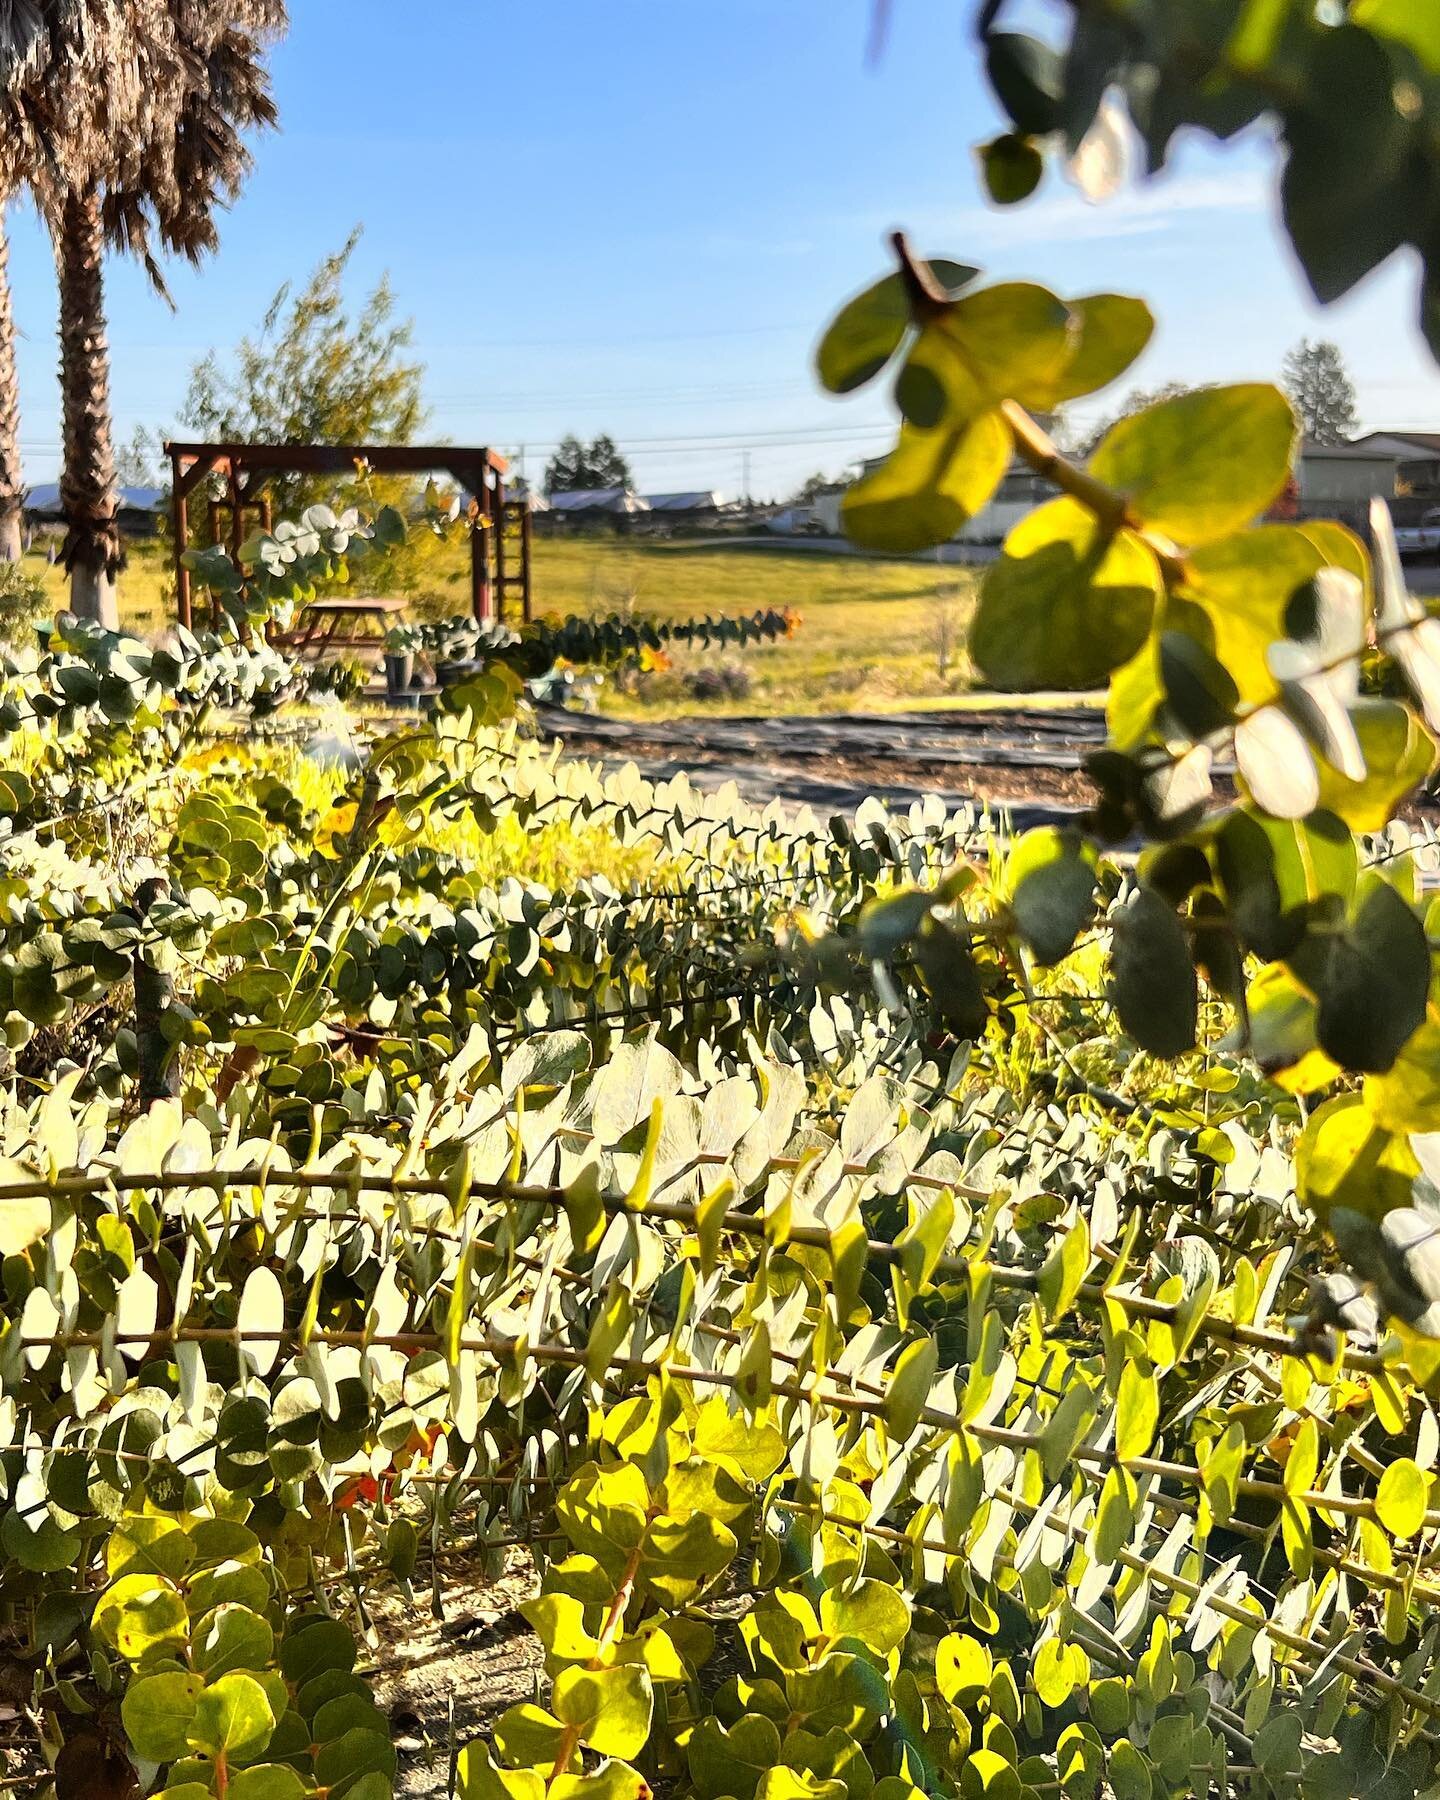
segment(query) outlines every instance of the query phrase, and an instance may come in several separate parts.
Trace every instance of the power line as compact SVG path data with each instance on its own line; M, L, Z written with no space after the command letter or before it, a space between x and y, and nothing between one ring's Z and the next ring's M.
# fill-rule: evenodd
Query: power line
M747 447L784 447L819 442L843 443L858 437L872 437L878 434L894 436L895 426L884 422L866 424L805 427L792 430L771 428L705 433L701 432L646 437L636 436L617 438L617 447L627 451L642 448L670 449L705 448L730 445L738 450ZM555 448L562 440L538 440L526 434L526 441L531 447Z
M752 451L756 454L793 448L841 449L848 443L894 437L893 427L873 426L836 434L762 438L743 433L694 441L674 442L616 438L617 447L627 458L736 453ZM55 455L63 452L63 443L23 443L21 447L26 455ZM548 452L558 448L562 440L541 440L527 435L523 441L530 452ZM506 444L517 444L522 440L505 433L491 433L488 441L498 448Z
M546 338L489 339L458 342L419 342L413 347L423 355L440 351L450 354L492 349L555 348L578 350L609 348L622 345L685 342L772 336L802 331L815 337L818 333L816 317L796 322L672 332L643 331L615 336L584 339L569 335Z
M541 388L532 384L507 389L490 388L472 393L448 388L426 388L429 404L464 404L491 405L502 402L542 403L552 401L563 404L590 401L656 400L664 399L682 403L753 394L803 393L816 395L816 385L808 377L797 376L780 380L756 380L684 383L667 382L650 385L627 384L587 389L568 384Z
M496 413L523 411L529 416L572 416L578 411L621 414L674 408L695 411L720 408L727 409L754 403L757 398L783 398L793 403L814 396L808 384L798 384L792 389L766 384L753 389L729 393L704 390L695 393L667 394L634 393L530 395L488 395L460 398L440 397L426 399L427 412L443 416L469 414L495 417Z

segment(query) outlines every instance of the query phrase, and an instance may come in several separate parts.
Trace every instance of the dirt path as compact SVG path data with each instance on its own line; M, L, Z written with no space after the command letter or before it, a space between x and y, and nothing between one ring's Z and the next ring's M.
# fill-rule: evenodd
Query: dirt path
M807 806L823 816L851 813L870 795L898 810L935 795L950 808L982 804L1007 814L1014 830L1072 822L1093 805L1097 793L1083 766L1086 756L1105 741L1103 715L1092 709L1064 707L725 718L696 715L653 721L592 717L541 707L536 713L541 736L613 766L633 760L650 779L665 780L683 774L709 790L731 782L754 804L777 798L789 806ZM1401 806L1399 817L1411 825L1440 820L1440 791L1420 791ZM1234 800L1233 772L1222 764L1215 770L1215 798L1223 804Z
M611 761L634 760L651 778L668 779L683 772L707 788L733 781L747 798L762 802L773 797L820 811L851 811L869 794L901 807L935 794L952 807L981 802L1008 810L1018 828L1072 817L1092 802L1095 792L1082 767L1084 756L1103 741L1103 720L1096 711L1074 708L727 718L692 716L664 721L619 720L538 708L540 732L577 753Z

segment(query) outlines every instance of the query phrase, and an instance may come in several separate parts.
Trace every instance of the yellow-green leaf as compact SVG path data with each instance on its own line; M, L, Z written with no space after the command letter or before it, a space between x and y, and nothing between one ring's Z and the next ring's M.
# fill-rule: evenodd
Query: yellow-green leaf
M1317 759L1319 782L1318 806L1339 816L1355 832L1375 833L1384 829L1404 799L1428 776L1436 760L1436 743L1419 718L1407 707L1388 699L1362 698L1349 709L1367 772L1364 780L1352 781L1323 759Z
M1040 1272L1038 1294L1048 1322L1053 1322L1065 1315L1076 1297L1088 1271L1091 1259L1089 1231L1085 1218L1080 1216L1056 1246Z
M1290 473L1296 425L1289 403L1278 389L1265 383L1199 389L1153 405L1113 426L1095 452L1090 467L1096 477L1124 495L1133 513L1151 528L1188 547L1210 543L1258 519L1283 488Z
M1413 1180L1420 1168L1405 1136L1384 1130L1375 1120L1359 1094L1348 1093L1328 1101L1311 1116L1295 1150L1297 1196L1323 1221L1331 1209L1338 1206L1378 1219L1393 1208L1409 1205Z
M842 527L856 543L877 551L910 552L947 542L988 503L1010 463L1013 439L1000 412L990 410L959 426L922 430L905 423L895 449L883 464L849 488L842 506Z
M1404 1457L1391 1464L1385 1471L1379 1483L1374 1502L1377 1521L1392 1535L1401 1538L1410 1538L1420 1531L1425 1521L1428 1499L1428 1483L1424 1474L1412 1460Z
M938 1366L938 1341L928 1336L908 1344L901 1353L889 1378L884 1406L884 1419L887 1435L897 1444L906 1442L915 1430L928 1400Z
M1093 514L1064 496L1038 508L1009 533L1001 558L987 570L969 642L970 654L984 676L997 688L1019 691L1045 687L1078 690L1096 687L1137 652L1147 635L1162 584L1154 555L1135 535L1122 531L1107 541Z
M1277 698L1280 686L1268 667L1267 653L1272 643L1286 636L1286 613L1294 594L1326 564L1326 552L1306 530L1294 525L1271 524L1240 530L1205 544L1186 559L1181 596L1201 610L1212 635L1211 650L1233 680L1243 703L1259 705Z
M1114 294L1097 294L1068 302L1076 323L1076 349L1060 375L1055 380L1044 401L1031 400L1044 411L1105 388L1128 369L1148 345L1156 325L1149 307L1140 299Z
M1116 1452L1123 1462L1145 1455L1154 1441L1159 1421L1159 1389L1155 1374L1132 1359L1122 1369L1116 1404Z

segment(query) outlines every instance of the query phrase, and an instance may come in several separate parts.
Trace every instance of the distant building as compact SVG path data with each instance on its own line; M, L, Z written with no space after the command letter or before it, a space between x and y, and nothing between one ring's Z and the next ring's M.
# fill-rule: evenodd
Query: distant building
M1440 496L1440 433L1418 432L1372 432L1353 441L1349 448L1388 458L1396 469L1396 482L1391 491L1421 497Z
M664 537L688 531L710 531L723 524L736 522L744 510L738 503L726 503L716 490L688 490L647 495L644 500L649 512L639 528L653 535Z
M959 534L960 541L988 543L1001 541L1018 522L1043 503L1056 497L1056 488L1017 457L1012 463L991 500Z
M1397 483L1397 460L1394 454L1372 440L1362 439L1350 444L1331 446L1307 442L1302 446L1296 467L1299 507L1302 516L1349 514L1357 509L1367 511L1371 499L1394 497Z
M544 512L537 510L535 522L537 528L552 533L605 526L618 531L628 530L636 516L649 513L649 502L629 489L617 486L611 488L557 491L545 496L546 506Z
M840 510L846 488L840 483L813 492L809 502L791 507L788 511L795 516L797 523L792 529L832 536L841 535Z
M525 501L532 512L544 512L550 510L550 500L545 494L537 490L523 477L517 477L507 482L506 489L506 499L513 502Z
M168 503L168 491L162 488L142 487L123 487L118 490L119 508L116 520L121 531L130 537L146 537L154 535ZM65 522L58 484L46 484L29 489L25 499L25 514L32 524L57 524Z
M720 495L715 490L702 490L650 495L645 497L644 503L651 513L690 520L697 520L717 517L724 508Z
M535 529L546 536L562 536L569 531L615 531L628 534L638 518L650 514L650 503L628 488L574 488L566 492L535 496Z
M837 490L833 509L818 500L807 503L797 503L782 508L763 522L766 531L789 536L828 536L839 535L838 506L842 490Z
M1017 459L1006 473L991 501L959 530L954 542L986 545L1001 543L1012 527L1044 501L1055 496L1055 489ZM815 494L808 506L790 509L797 516L809 514L824 535L841 536L841 508L846 488L838 486ZM861 475L869 474L888 459L875 457L861 464ZM790 528L803 532L813 528L799 522Z

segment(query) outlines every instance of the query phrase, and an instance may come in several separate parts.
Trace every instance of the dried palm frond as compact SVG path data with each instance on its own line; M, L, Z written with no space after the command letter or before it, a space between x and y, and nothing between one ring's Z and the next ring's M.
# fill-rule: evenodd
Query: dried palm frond
M111 243L151 261L151 236L166 250L194 257L214 247L213 210L235 198L251 163L242 134L276 120L263 54L287 24L285 0L0 0L0 192L28 188L52 225L60 220L69 193L94 190L100 197Z

